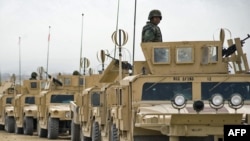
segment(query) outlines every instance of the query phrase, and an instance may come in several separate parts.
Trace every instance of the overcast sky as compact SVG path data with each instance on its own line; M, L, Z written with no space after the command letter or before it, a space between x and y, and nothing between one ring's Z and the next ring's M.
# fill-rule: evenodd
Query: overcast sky
M80 50L82 46L82 57L87 57L90 61L90 66L95 72L102 67L96 57L97 52L103 49L112 52L115 46L111 39L111 35L116 29L118 5L118 0L0 0L0 69L1 73L19 73L19 62L21 59L21 70L22 74L29 74L37 69L37 67L42 66L46 69L47 63L48 40L49 26L51 26L50 32L49 55L48 69L50 73L59 72L66 72L70 73L75 70L79 70ZM220 28L226 28L230 30L231 34L231 38L245 38L250 32L250 0L137 0L137 4L135 44L135 60L145 60L140 47L141 29L145 25L150 10L155 9L161 10L163 18L159 25L163 35L163 40L166 42L170 41L213 40L213 36L218 37ZM132 61L134 20L134 14L135 0L120 0L118 22L118 28L127 31L129 36L127 44L123 47L127 49L124 56L126 60ZM244 46L244 52L250 52L250 39ZM229 33L226 31L226 39L230 38ZM19 37L21 37L21 42L18 44ZM80 33L83 28L83 34ZM21 56L18 55L20 50ZM248 61L250 56L248 53Z

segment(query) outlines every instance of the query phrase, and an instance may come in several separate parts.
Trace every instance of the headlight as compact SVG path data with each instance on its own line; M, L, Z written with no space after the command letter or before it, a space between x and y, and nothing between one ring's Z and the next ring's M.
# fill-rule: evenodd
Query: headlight
M180 95L177 95L174 99L174 104L178 106L180 106L184 105L186 100L185 100L184 96Z
M54 114L58 114L59 113L58 110L54 110L53 113Z
M26 112L31 113L32 113L32 110L29 110Z
M237 109L241 108L243 106L244 102L244 101L241 95L237 93L236 93L232 94L232 95L229 101L229 106L234 109L236 110Z
M213 96L212 97L211 101L213 105L218 106L220 106L223 102L223 97L221 95L217 94Z
M172 106L177 109L181 109L185 107L187 99L186 101L185 97L181 94L176 94L178 95L174 96L174 99L170 102L172 102Z
M232 96L230 100L230 103L234 106L238 106L242 103L243 99L242 98L239 94L236 94Z
M224 100L221 94L216 94L212 95L211 99L209 101L210 107L211 107L217 110L218 109L222 108L224 105Z

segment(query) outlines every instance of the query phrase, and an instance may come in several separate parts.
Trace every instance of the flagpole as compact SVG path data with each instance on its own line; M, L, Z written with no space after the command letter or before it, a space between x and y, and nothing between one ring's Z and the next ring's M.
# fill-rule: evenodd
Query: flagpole
M46 71L48 74L48 69L49 57L49 53L50 39L50 30L51 26L49 26L49 31L48 38L48 42L47 55L47 64ZM46 77L46 81L48 77L48 76L47 74Z
M19 42L18 40L19 50L19 83L21 87L21 38L19 35Z
M132 66L134 66L134 61L135 49L135 37L136 23L136 14L137 4L137 0L135 0L135 4L134 13L134 26L133 37L134 35L133 40L133 53ZM134 67L132 69L132 74L134 74Z

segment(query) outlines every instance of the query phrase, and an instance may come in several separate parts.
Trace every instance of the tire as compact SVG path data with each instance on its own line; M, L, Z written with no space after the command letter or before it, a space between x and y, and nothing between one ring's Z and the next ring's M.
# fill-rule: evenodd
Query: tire
M110 137L111 141L119 141L118 130L119 129L117 129L115 124L112 124L111 127L110 133Z
M12 117L6 116L5 119L5 130L10 133L14 133L15 129L15 122L14 117Z
M71 141L80 141L80 125L79 124L75 124L72 120L71 123Z
M23 133L26 135L33 135L34 127L34 122L32 117L24 117L23 126Z
M0 130L4 130L4 125L0 125Z
M23 134L23 128L17 127L16 123L15 126L15 133L18 134Z
M37 121L37 129L38 135L40 138L44 138L47 137L47 130L42 128L40 128L39 121Z
M48 124L48 134L47 138L50 139L57 139L58 138L59 130L59 119L49 117Z
M92 141L100 141L100 132L99 123L94 121L93 123L92 132Z

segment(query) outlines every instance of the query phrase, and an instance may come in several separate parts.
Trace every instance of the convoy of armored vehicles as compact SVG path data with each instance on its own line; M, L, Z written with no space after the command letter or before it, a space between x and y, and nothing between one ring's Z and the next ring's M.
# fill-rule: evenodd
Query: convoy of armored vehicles
M21 133L31 135L35 132L41 137L46 137L50 139L55 139L62 133L66 133L71 136L71 141L149 141L153 140L166 141L220 141L224 140L223 131L224 125L249 125L250 121L250 78L248 62L245 54L242 49L243 42L250 37L250 35L242 40L238 38L227 40L229 47L223 48L225 30L221 29L220 40L197 41L161 42L145 43L141 43L141 47L146 61L133 61L133 73L130 72L131 67L127 67L128 63L124 60L113 59L104 71L99 74L80 75L80 72L75 75L65 75L59 74L54 78L48 74L49 79L45 80L24 80L23 85L17 90L13 82L8 82L1 84L0 95L0 129L4 129L9 132Z

